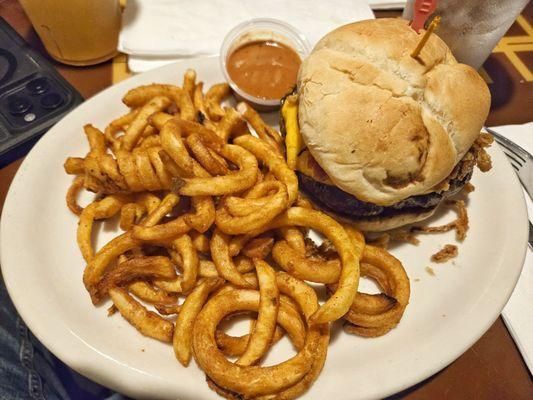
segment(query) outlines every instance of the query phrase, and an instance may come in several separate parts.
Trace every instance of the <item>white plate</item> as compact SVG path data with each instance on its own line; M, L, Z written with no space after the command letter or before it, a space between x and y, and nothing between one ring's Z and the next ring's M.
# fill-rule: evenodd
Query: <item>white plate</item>
M67 156L83 156L88 150L81 126L89 122L101 128L126 110L119 99L129 88L153 82L181 83L182 73L190 66L207 85L223 80L217 58L206 58L165 66L119 83L88 100L62 120L39 141L19 169L7 197L0 227L0 251L3 276L16 308L32 331L57 357L82 374L100 383L133 397L175 399L214 399L219 398L206 385L204 375L193 362L185 369L175 359L171 346L142 336L118 315L108 318L105 305L94 309L82 284L83 261L75 241L77 219L65 206L65 193L72 179L64 173L62 164ZM499 149L494 145L490 152L494 163L493 169L485 175L476 170L473 181L477 189L471 194L469 203L470 229L455 261L433 267L437 276L430 276L425 270L430 256L446 243L453 243L453 233L423 237L420 246L402 245L391 251L403 262L410 277L412 292L410 304L399 326L382 338L364 339L335 330L324 371L304 398L309 399L358 399L383 397L415 384L446 366L471 346L493 323L506 303L519 276L526 249L527 217L523 196L517 178ZM282 343L268 360L280 360L290 355L289 344ZM99 235L99 246L115 233L104 228ZM451 211L432 222L444 222L454 217Z

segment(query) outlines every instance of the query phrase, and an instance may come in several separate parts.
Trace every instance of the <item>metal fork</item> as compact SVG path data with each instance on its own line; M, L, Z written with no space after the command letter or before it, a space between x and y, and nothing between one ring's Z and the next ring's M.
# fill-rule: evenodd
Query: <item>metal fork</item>
M494 136L495 141L501 146L505 154L509 160L512 166L516 171L519 179L533 201L533 156L528 152L517 144L489 128L484 127L485 130Z
M517 174L520 181L532 200L533 200L533 156L528 152L517 144L487 127L483 129L492 134L496 142L501 146L511 165L516 171ZM531 222L529 222L529 245L533 250L533 226Z

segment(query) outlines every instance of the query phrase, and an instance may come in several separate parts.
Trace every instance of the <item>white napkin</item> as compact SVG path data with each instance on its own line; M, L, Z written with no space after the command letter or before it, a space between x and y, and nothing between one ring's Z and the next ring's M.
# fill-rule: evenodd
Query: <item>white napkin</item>
M177 58L218 54L222 41L227 33L236 25L251 18L273 18L288 22L303 33L313 46L324 34L341 25L354 21L375 18L366 1L342 0L290 0L249 0L245 2L228 0L128 0L124 12L118 47L120 51L130 55L129 67L134 72L139 72L166 62L172 62Z
M510 299L502 313L503 318L529 369L533 374L533 252L528 247L525 263L520 278ZM533 122L522 125L511 125L496 127L493 128L496 132L500 133L516 143L528 151L533 154ZM524 195L526 199L529 215L533 217L533 203L524 189Z

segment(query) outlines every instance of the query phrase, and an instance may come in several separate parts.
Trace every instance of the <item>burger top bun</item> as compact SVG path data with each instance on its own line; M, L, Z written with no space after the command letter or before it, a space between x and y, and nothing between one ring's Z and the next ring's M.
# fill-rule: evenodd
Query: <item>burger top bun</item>
M449 175L456 164L465 154L478 136L489 110L490 94L485 83L474 69L456 61L446 44L437 35L432 34L416 60L410 56L424 33L416 34L409 26L407 21L400 19L375 19L345 25L331 32L319 41L308 58L303 62L298 79L299 107L299 124L302 135L312 155L337 186L361 200L381 205L390 205L411 196L429 192Z

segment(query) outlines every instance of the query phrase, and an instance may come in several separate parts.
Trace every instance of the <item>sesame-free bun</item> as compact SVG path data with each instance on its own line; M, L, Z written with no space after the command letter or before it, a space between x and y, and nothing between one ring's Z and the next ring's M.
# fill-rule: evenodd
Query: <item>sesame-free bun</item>
M308 58L303 62L298 79L299 106L298 117L302 136L313 157L325 171L335 185L363 201L387 206L411 196L431 192L433 187L445 179L471 146L477 137L489 111L490 95L486 84L475 70L468 66L457 62L446 45L436 34L432 34L416 60L410 55L422 37L424 30L417 34L403 19L376 19L349 24L332 31L319 41Z
M382 232L391 230L410 224L422 221L432 216L436 212L437 207L427 210L421 209L417 211L411 211L401 212L397 214L378 218L364 217L356 219L339 214L332 211L323 209L312 201L311 201L316 207L337 220L348 224L364 232Z

